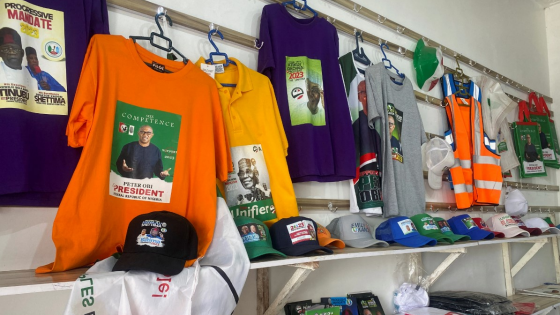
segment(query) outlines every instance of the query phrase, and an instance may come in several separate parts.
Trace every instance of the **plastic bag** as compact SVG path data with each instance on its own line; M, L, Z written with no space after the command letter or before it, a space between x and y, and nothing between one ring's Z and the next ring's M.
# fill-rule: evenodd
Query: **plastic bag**
M417 253L418 254L404 255L400 256L398 261L396 270L394 274L396 283L402 283L399 289L394 291L393 298L394 313L405 312L405 311L429 305L428 288L428 283L426 278L422 276L425 272L420 266L421 253Z
M491 315L514 314L517 310L511 301L504 297L498 295L485 293L466 291L438 291L429 294L431 307L439 308L474 315Z

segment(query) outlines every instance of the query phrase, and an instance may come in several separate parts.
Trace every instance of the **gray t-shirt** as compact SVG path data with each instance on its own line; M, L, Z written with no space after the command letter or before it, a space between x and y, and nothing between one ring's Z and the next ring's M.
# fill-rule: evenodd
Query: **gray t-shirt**
M427 140L411 83L407 77L403 79L386 69L383 63L379 63L366 69L368 120L371 128L379 119L382 144L381 145L383 157L382 174L382 186L384 206L383 211L383 217L404 216L411 216L425 212L425 190L422 164L421 145ZM404 83L400 86L392 81Z

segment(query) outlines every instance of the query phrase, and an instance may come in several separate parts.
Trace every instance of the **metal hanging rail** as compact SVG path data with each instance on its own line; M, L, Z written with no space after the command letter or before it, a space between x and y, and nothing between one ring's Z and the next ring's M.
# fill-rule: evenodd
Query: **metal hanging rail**
M546 101L552 103L553 101L552 97L547 96L506 77L471 59L422 35L417 33L410 29L389 19L350 0L330 0L330 1L355 12L360 15L385 26L399 33L415 40L423 39L426 43L433 47L441 47L442 52L447 55L454 58L456 57L465 64L491 77L493 77L514 88L527 93L536 92L539 96L542 95Z

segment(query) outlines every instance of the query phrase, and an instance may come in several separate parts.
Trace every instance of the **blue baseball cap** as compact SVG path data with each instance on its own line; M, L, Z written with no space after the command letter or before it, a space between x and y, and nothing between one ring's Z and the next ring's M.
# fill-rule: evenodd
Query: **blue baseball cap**
M471 217L467 214L462 215L456 216L448 220L447 219L448 223L452 230L456 234L461 234L470 236L472 240L480 240L485 239L489 240L494 238L494 233L480 229Z
M410 247L419 247L425 245L435 246L437 244L437 240L432 238L420 235L412 221L407 217L403 216L399 216L387 220L379 225L375 232L376 238L391 243L397 242L402 245Z

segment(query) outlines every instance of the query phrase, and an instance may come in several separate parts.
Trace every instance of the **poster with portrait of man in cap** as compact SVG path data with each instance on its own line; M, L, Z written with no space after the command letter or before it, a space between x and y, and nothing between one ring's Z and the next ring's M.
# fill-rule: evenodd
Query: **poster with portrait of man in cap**
M273 195L270 189L270 180L261 145L259 144L231 147L231 153L233 165L233 172L228 174L228 179L225 183L226 200L231 212L234 217L241 216L251 217L264 222L276 218L276 214L273 199Z
M118 101L116 106L111 157L109 195L119 198L152 202L169 203L171 196L181 121L180 115L157 110L144 108Z
M35 113L53 115L68 115L68 99L66 89L66 66L64 26L64 17L61 11L53 10L39 6L20 0L13 0L3 3L0 10L0 108L13 108L20 109Z

